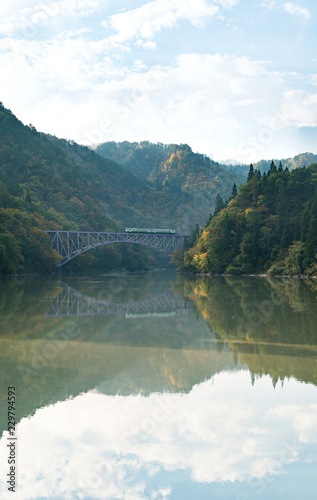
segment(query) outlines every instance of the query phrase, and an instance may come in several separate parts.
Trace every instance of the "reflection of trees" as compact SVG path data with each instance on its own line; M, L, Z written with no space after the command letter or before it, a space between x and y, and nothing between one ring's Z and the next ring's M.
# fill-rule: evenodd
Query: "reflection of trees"
M90 390L98 386L107 393L132 393L158 391L189 391L193 385L210 376L211 372L234 367L230 351L218 354L213 344L205 348L200 339L208 336L209 330L201 319L197 322L190 309L177 310L172 317L145 317L126 319L125 314L100 316L47 317L50 306L63 291L61 285L54 278L29 277L1 282L1 305L0 368L1 389L15 384L19 391L19 404L17 419L30 414L40 407ZM102 283L72 278L70 282L95 300L106 301L110 299L127 303L143 302L148 298L164 293L169 280L144 276L141 280L128 275L129 285L125 285L124 277L116 276L110 287L108 276ZM6 393L1 391L0 420L4 426L7 419L5 401ZM22 366L26 376L24 381L17 368ZM197 334L197 323L203 330L202 334ZM179 297L184 305L183 295L171 292ZM67 336L68 328L72 333L71 337Z
M316 365L317 345L316 312L317 282L309 280L219 277L187 277L182 277L177 286L183 286L186 296L191 299L217 337L228 344L235 355L235 359L247 364L254 374L270 373L274 381L280 378L294 376L300 380L317 382L317 369Z
M265 373L270 374L273 380L293 376L300 380L317 384L316 355L317 351L316 312L317 283L312 281L247 278L200 277L179 275L172 285L175 294L189 298L191 306L169 318L154 317L129 320L122 315L47 318L48 302L54 300L62 290L54 279L24 278L0 283L1 325L0 347L1 365L1 389L15 384L19 390L19 419L40 407L98 387L107 394L161 391L189 391L194 385L220 371L235 369L235 364L248 366L254 377ZM142 281L130 284L125 293L124 283L111 290L115 301L143 300L165 289L167 281L157 282L152 278L146 279L142 288ZM57 345L57 354L24 385L17 371L17 363L32 367L33 360L53 345ZM99 300L109 300L109 293L96 284L81 282L80 290ZM1 391L0 422L6 422L5 404L6 392ZM63 339L63 334L70 326L75 327L75 337ZM76 288L76 279L70 282Z

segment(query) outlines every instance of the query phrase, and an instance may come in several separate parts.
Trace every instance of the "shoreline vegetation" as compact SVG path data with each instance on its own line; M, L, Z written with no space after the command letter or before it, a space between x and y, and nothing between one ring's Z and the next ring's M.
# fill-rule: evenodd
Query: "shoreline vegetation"
M181 274L189 274L197 276L220 277L233 277L244 278L248 277L265 278L279 278L310 279L317 279L317 274L315 275L296 274L296 275L287 274L281 275L275 275L262 273L254 274L234 274L224 273L220 274L212 273L201 273L193 271L185 271L187 270L180 271L176 271Z
M247 183L239 188L239 193L234 186L230 200L225 204L219 196L215 210L201 228L197 225L186 248L175 254L174 261L178 266L178 270L209 274L230 275L306 276L317 276L317 163L290 171L280 164L277 168L272 160L270 170L264 174L250 166Z

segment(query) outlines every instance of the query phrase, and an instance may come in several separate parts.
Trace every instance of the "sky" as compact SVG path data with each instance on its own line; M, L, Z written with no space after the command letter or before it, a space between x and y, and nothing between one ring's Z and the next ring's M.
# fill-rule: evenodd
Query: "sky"
M317 0L284 1L280 0L55 0L16 0L12 2L0 2L0 101L26 124L31 124L41 131L91 146L106 141L144 141L189 144L195 152L203 153L218 161L233 159L243 163L255 162L261 159L286 158L305 152L317 153L317 32L316 28Z

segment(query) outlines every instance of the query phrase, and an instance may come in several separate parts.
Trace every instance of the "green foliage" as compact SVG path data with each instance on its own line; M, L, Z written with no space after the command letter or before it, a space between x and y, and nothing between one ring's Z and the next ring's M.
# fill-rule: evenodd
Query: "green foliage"
M249 182L252 178L254 174L254 169L253 164L250 164L250 167L248 175L247 182Z
M238 192L237 188L236 183L234 183L232 189L230 200L235 198L237 196Z
M187 144L174 145L153 144L149 142L131 143L125 141L120 143L111 142L103 143L96 148L96 152L104 157L120 163L134 174L146 181L149 186L158 191L162 191L166 197L166 203L175 207L175 212L181 206L189 222L187 232L193 229L195 222L203 223L207 214L215 210L215 197L217 193L224 199L229 198L232 193L232 184L239 185L245 181L245 173L234 168L228 168L213 161L205 155L194 153Z
M213 216L216 216L224 207L225 209L225 204L222 198L219 194L217 194L215 206L215 210L214 211Z
M16 240L12 234L8 232L4 233L0 233L0 273L16 273L20 268L24 259L21 254L19 246Z
M247 187L237 192L237 187L243 180L246 170L222 166L203 155L194 153L187 144L171 145L143 143L107 143L98 147L98 151L109 158L104 158L89 148L39 132L32 126L25 126L0 103L0 232L2 236L0 254L0 273L29 272L52 272L59 257L50 250L43 229L54 229L96 231L117 231L129 226L162 227L175 228L179 234L190 234L197 222L201 226L210 213L204 232L196 231L194 245L199 247L198 256L190 249L181 256L191 267L202 271L235 269L239 272L249 269L269 268L278 259L284 259L287 248L295 241L304 241L303 267L312 269L315 263L316 245L316 208L311 199L311 170L276 171L276 167L271 166L269 176L260 176L260 170L254 170ZM92 266L101 269L115 269L121 266L127 269L147 269L151 260L141 247L118 247L114 249L96 250L69 264L69 270L83 270ZM230 199L227 209L223 200Z
M50 272L55 269L58 256L49 249L47 237L42 229L87 230L114 231L123 230L127 225L169 227L170 219L174 225L176 218L176 202L169 203L165 193L158 194L153 188L147 186L145 182L111 160L102 158L94 152L71 141L60 140L55 137L39 133L31 126L25 126L8 110L0 105L0 233L3 237L1 241L0 260L0 272L5 273L28 272ZM103 251L83 255L79 260L68 265L68 270L84 270L92 266L107 269L118 268L118 260L125 269L148 269L149 259L145 250L138 246L126 248L120 247L114 252L107 250L103 259ZM179 187L176 183L172 188L179 193Z
M202 272L241 274L242 273L259 273L268 272L272 274L312 274L316 269L317 233L317 164L290 171L278 169L272 161L269 177L263 175L261 179L253 173L248 183L240 188L239 194L229 202L228 206L210 219L209 223L192 248L188 249L182 267Z

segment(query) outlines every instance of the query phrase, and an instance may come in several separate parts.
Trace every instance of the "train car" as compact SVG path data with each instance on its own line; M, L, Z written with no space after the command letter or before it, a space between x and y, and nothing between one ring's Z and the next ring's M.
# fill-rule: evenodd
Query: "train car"
M126 228L125 231L129 233L133 233L152 234L160 234L173 235L175 234L175 230L167 229L155 229L135 228Z

